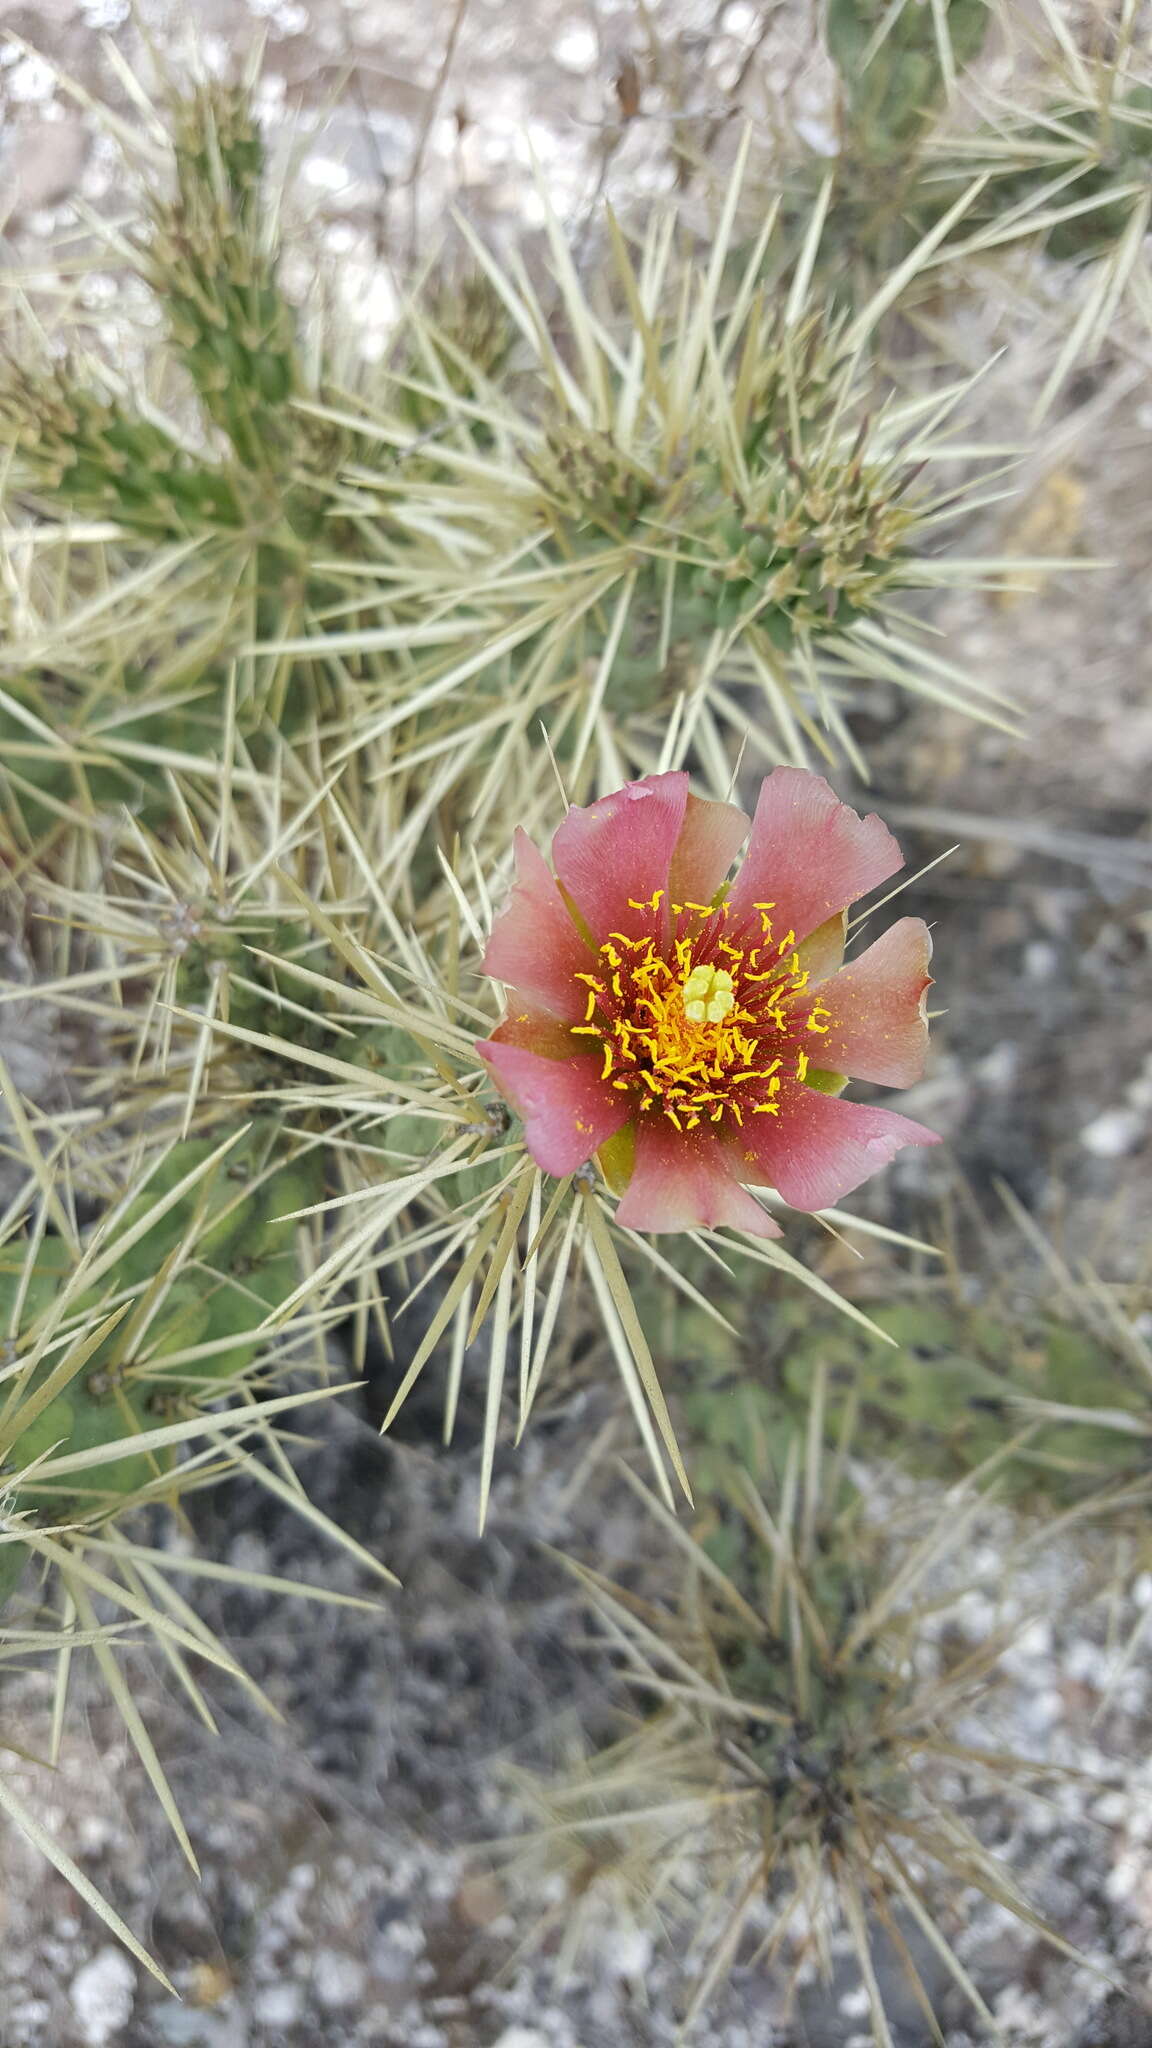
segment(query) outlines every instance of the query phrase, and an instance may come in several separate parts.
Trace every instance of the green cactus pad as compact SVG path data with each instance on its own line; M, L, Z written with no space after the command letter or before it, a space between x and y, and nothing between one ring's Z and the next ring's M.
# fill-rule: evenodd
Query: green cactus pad
M322 1178L317 1155L309 1153L264 1173L274 1133L258 1125L218 1166L127 1248L100 1289L77 1300L77 1316L95 1319L120 1295L131 1305L67 1386L34 1416L12 1445L8 1463L18 1497L61 1496L60 1489L20 1484L19 1475L36 1458L52 1453L74 1453L119 1442L193 1409L199 1396L235 1383L258 1355L260 1322L293 1291L299 1277L294 1224L286 1215L321 1198ZM73 1268L73 1255L62 1239L45 1238L29 1277L18 1246L0 1251L0 1306L10 1310L22 1283L25 1287L17 1345L44 1313ZM117 1227L127 1237L153 1207L216 1149L209 1139L193 1139L174 1145ZM130 1455L85 1474L77 1495L90 1506L95 1496L123 1501L171 1466L169 1453L158 1464L152 1457ZM28 1392L58 1363L61 1353L55 1347ZM215 1347L203 1357L185 1361L179 1355L198 1345Z

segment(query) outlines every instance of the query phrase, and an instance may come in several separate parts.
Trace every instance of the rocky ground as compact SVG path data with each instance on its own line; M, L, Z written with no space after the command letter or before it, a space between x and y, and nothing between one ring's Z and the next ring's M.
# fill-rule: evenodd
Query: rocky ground
M164 1963L182 1999L162 1995L27 1846L7 1838L0 1887L0 2048L660 2048L699 1966L647 1925L610 1925L568 1984L529 1940L542 1904L477 1847L517 1825L507 1766L548 1764L604 1722L603 1695L567 1581L541 1544L589 1550L609 1573L643 1542L630 1499L605 1476L589 1499L581 1464L613 1397L578 1385L499 1466L489 1535L475 1539L476 1417L444 1454L430 1412L383 1447L362 1402L324 1424L306 1472L314 1495L405 1581L372 1616L237 1592L204 1600L204 1611L284 1717L279 1725L221 1683L208 1685L222 1738L201 1729L165 1670L141 1657L134 1674L204 1870L192 1881L108 1705L82 1678L57 1777L40 1767L52 1706L45 1681L20 1679L0 1701L7 1770ZM941 1007L934 1066L909 1109L949 1135L951 1164L910 1165L879 1199L900 1222L959 1174L994 1214L995 1184L1005 1181L1060 1239L1130 1279L1140 1274L1151 1205L1152 1070L1148 1050L1152 752L1148 476L1152 391L1147 339L1125 335L1071 391L1013 506L972 537L1084 561L1009 602L969 595L940 612L950 655L1009 687L1026 716L1026 745L879 696L868 729L877 807L894 820L915 864L959 846L907 902L936 924ZM828 90L800 9L704 4L493 4L493 0L199 0L195 34L213 62L264 37L261 95L371 351L394 302L394 278L450 201L504 239L539 220L531 159L577 232L602 187L634 196L674 182L681 150L720 147L734 105L765 115L786 90L794 116L820 129ZM1003 1739L1025 1753L1087 1772L986 1821L1042 1913L1098 1967L1152 1992L1152 1707L1144 1652L1105 1699L1119 1643L1152 1600L1152 1580L1136 1577L1114 1613L1074 1596L1082 1553L1039 1555L1014 1591L1022 1627L1009 1661ZM0 95L9 258L29 265L77 205L116 210L119 160L82 94L138 119L115 57L138 61L145 37L177 59L192 25L186 7L124 0L0 0ZM977 1909L960 1944L1012 2048L1152 2048L1150 2013L992 1908ZM841 1982L805 1988L790 2021L775 1982L741 1964L698 2036L702 2048L851 2048L868 2034L848 1963ZM197 1533L233 1564L368 1591L358 1567L247 1487L200 1502ZM988 380L985 402L1001 439L1018 431L1039 374L1019 349ZM999 1616L1003 1531L993 1524L972 1567L972 1638ZM978 304L970 317L973 365L1016 332L1017 315ZM925 2024L892 1980L895 2048L928 2048ZM940 1980L948 2048L964 2048L966 2020ZM47 1057L27 1016L13 1068Z

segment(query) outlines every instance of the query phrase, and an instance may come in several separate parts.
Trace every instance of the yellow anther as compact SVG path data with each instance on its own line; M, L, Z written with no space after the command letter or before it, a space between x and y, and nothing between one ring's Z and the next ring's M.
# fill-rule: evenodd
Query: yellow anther
M575 1035L600 1040L601 1080L631 1099L634 1115L659 1110L679 1133L697 1131L704 1121L739 1129L751 1113L776 1116L785 1046L803 1077L804 1067L790 1038L799 1024L819 1032L828 1013L815 992L800 1000L809 978L795 952L794 935L779 943L770 937L770 904L755 905L765 932L750 939L743 924L729 930L730 911L723 904L708 911L711 925L691 927L686 920L703 916L705 905L669 905L672 915L685 921L662 939L611 931L601 943L594 971L576 975L585 1006L584 1022L569 1027ZM656 913L665 903L659 891L631 907ZM693 961L698 950L707 952L707 961Z
M685 1015L695 1024L720 1023L736 1006L732 975L726 971L702 964L693 969L683 984L683 999Z

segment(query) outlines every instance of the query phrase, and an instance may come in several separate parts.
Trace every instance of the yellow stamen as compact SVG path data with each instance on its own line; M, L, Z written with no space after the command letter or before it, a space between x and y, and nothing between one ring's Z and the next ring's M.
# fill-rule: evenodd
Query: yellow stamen
M730 923L728 906L670 903L664 938L611 932L601 946L594 971L577 976L588 993L585 1021L571 1027L575 1036L598 1037L602 1043L602 1078L615 1089L633 1094L638 1112L660 1111L678 1132L691 1133L706 1118L714 1127L727 1118L739 1129L749 1112L777 1115L782 1046L777 1039L805 1026L819 1031L824 1007L810 996L802 1011L793 1008L808 978L796 956L792 933L782 946L772 937L768 903L755 905L760 930ZM660 911L663 894L657 890L647 902L630 902L630 908Z

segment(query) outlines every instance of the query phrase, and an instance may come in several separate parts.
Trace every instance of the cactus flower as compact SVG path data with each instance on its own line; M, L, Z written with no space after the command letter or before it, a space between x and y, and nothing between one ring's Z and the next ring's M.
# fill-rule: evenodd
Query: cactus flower
M545 1172L564 1177L595 1157L620 1200L619 1223L647 1233L726 1224L765 1237L779 1230L748 1186L772 1188L793 1208L815 1209L834 1203L881 1168L904 1146L936 1143L935 1134L897 1113L841 1097L848 1078L902 1088L921 1077L926 1049L929 933L921 919L903 918L845 966L847 907L903 865L897 844L877 815L861 818L816 774L784 766L765 778L753 820L732 805L694 797L684 771L650 775L586 807L572 807L552 839L555 876L524 831L516 832L516 881L484 952L484 971L508 985L508 1013L480 1050L500 1090L524 1121L527 1148ZM749 848L733 881L725 880L745 837Z

